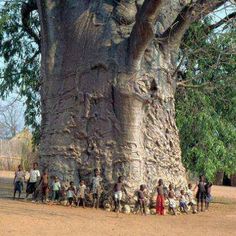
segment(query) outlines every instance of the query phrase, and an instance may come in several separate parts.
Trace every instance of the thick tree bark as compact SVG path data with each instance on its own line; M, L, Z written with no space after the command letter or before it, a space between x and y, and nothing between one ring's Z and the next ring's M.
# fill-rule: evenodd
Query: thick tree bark
M40 162L43 167L47 167L50 173L58 175L63 181L70 180L78 181L80 178L89 179L94 168L99 168L104 179L104 184L107 189L115 181L120 174L125 176L128 190L132 192L142 184L146 184L151 191L156 185L158 178L163 178L166 183L172 182L178 186L186 184L185 171L181 162L181 155L178 132L175 121L175 109L174 105L175 81L173 75L176 65L175 57L177 52L167 47L163 49L153 37L143 40L143 46L138 38L144 36L141 29L136 30L135 16L138 9L143 10L139 1L91 1L82 1L37 0L40 17L42 41L41 49L42 55L42 134L40 148ZM160 5L163 9L158 16L157 28L160 32L167 29L180 10L179 1L168 1L164 5L155 4L152 14L159 11ZM142 15L152 25L156 16L151 17ZM130 10L127 16L122 4L127 4ZM163 17L168 10L170 18ZM138 58L138 63L129 63Z

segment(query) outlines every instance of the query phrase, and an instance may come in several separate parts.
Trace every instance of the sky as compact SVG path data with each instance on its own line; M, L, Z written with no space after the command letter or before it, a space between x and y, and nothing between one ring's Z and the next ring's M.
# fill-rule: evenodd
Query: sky
M22 99L18 101L17 102L17 107L19 110L19 117L18 121L19 125L19 130L20 130L24 128L24 114L25 108L23 99ZM226 7L228 8L223 8L218 10L214 15L214 19L217 21L218 21L223 18L228 14L234 10L230 7ZM17 96L18 96L16 92L13 92L5 101L1 99L0 100L0 110L17 98ZM0 56L0 68L4 67L4 64L2 59ZM5 1L6 0L0 0L0 10L3 5Z

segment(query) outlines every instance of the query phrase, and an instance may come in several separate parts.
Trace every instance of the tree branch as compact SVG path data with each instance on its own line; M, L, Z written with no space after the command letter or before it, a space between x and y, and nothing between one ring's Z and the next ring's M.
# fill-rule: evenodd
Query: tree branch
M210 84L210 82L203 83L198 85L188 84L181 82L177 82L177 87L192 88L200 88L206 86Z
M175 20L165 32L160 36L155 36L160 39L161 39L162 42L167 42L167 43L177 47L179 46L182 38L184 34L193 22L199 20L200 18L205 16L224 4L227 0L214 0L216 1L208 0L198 0L196 2L185 6L178 15Z
M23 28L34 40L37 43L40 49L40 39L38 35L34 32L30 26L30 16L31 12L32 12L38 9L37 6L37 1L35 0L30 0L26 3L24 3L23 1L21 10L22 20Z
M163 2L165 2L162 0L145 0L139 12L137 13L136 18L136 22L133 27L129 40L128 63L131 68L135 70L138 69L139 65L140 62L145 50L152 39L153 39L154 35L154 31L153 27L155 23Z
M211 31L219 27L228 22L232 19L236 18L236 12L233 12L214 24L213 24L209 26L208 26L206 31L209 32L207 31Z

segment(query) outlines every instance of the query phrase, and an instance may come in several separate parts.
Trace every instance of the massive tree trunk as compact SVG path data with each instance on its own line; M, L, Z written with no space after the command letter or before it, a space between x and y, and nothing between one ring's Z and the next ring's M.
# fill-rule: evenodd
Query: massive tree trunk
M180 41L185 31L193 20L191 15L197 16L196 12L200 12L199 7L207 2L183 6L179 2L185 3L189 1L170 1L148 0L144 1L126 0L115 1L109 0L69 0L65 1L53 0L38 0L37 5L41 21L42 82L41 96L42 100L42 134L40 148L40 162L43 167L47 167L50 173L58 175L62 180L72 180L77 181L81 178L88 179L91 175L94 168L99 168L104 179L104 184L107 189L115 181L119 175L125 176L127 187L130 192L134 190L141 184L146 184L150 190L156 185L158 178L163 178L166 183L172 182L179 186L186 183L185 171L181 162L181 153L178 132L175 121L175 106L174 96L176 83L175 79L176 61ZM178 14L181 14L181 21L172 22Z

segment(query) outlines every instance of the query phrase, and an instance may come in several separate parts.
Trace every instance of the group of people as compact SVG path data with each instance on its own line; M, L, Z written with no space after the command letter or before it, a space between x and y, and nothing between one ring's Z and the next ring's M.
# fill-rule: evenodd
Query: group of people
M178 193L174 190L174 186L170 183L168 190L165 190L165 189L162 178L158 182L157 191L157 195L156 210L157 214L164 215L164 204L166 199L168 202L168 211L174 215L176 215L178 207L181 212L188 213L189 207L191 208L193 214L194 214L200 211L203 212L204 210L208 210L210 202L212 201L212 197L211 193L212 183L208 182L205 181L205 177L203 176L204 175L200 176L199 181L194 188L190 182L188 186L187 190L181 189L179 193ZM194 196L194 192L196 189L196 196ZM198 201L195 201L195 197L196 199ZM196 208L197 205L197 210Z
M94 175L91 181L91 189L87 188L85 184L84 180L81 180L79 185L77 188L72 180L68 185L62 185L57 176L53 176L49 177L48 173L45 169L41 177L38 167L38 162L33 163L33 167L30 171L29 175L29 179L26 181L25 173L21 165L18 166L18 170L15 172L14 185L14 189L13 200L16 196L17 191L19 199L23 190L24 182L27 182L26 189L26 200L31 193L33 201L34 203L38 198L40 192L41 194L41 198L42 202L49 202L51 199L51 202L68 201L68 206L72 206L74 204L78 207L81 203L84 208L85 206L85 196L87 192L92 193L93 201L93 206L97 208L99 207L100 198L101 192L101 183L102 179L97 168L94 171Z
M62 185L57 176L49 176L46 170L41 175L38 169L38 163L34 162L29 174L29 178L26 182L26 177L21 165L18 166L18 170L15 172L14 185L14 193L13 198L15 199L16 194L18 191L18 198L20 198L23 189L24 181L26 184L26 200L31 193L34 202L38 197L39 193L41 193L41 198L42 202L51 202L53 203L61 201L65 201L68 206L72 207L72 205L78 206L82 205L85 209L86 202L85 199L87 194L92 196L92 206L98 208L100 204L100 199L102 191L102 177L101 177L98 169L94 169L94 175L91 180L90 186L87 187L84 180L80 180L79 186L77 188L72 180L68 185ZM206 183L204 176L200 176L200 178L194 189L193 188L192 184L188 184L188 190L181 189L180 192L176 191L172 183L167 189L165 186L162 179L159 179L157 187L156 209L156 213L160 215L164 215L165 205L168 204L168 210L170 214L176 215L178 208L181 212L188 213L190 207L193 213L197 213L199 210L204 211L204 206L207 211L212 198L211 195L211 190L212 184L208 182ZM129 200L130 198L123 183L124 179L123 176L120 176L114 186L113 190L114 210L119 213L121 206L122 196L124 193ZM149 195L146 185L142 184L136 193L137 207L141 213L146 215L146 211L148 203ZM197 189L196 198L195 202L194 190Z

